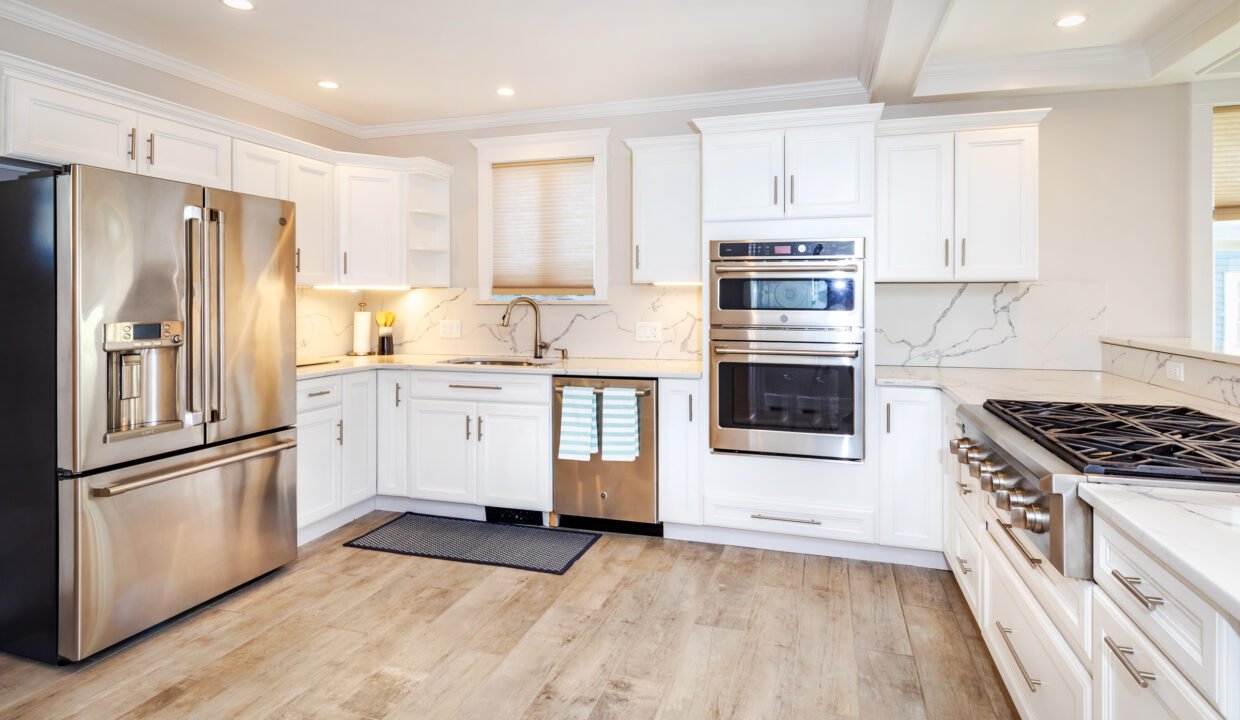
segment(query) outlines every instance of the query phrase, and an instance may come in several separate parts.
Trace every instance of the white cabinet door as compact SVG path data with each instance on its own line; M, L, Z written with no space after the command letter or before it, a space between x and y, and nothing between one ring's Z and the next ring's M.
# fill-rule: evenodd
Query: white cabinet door
M402 175L396 171L346 166L336 167L338 211L338 236L340 255L340 281L346 285L399 286L404 284L407 265L402 216Z
M228 189L232 187L231 172L231 137L155 116L141 115L138 122L139 173L146 175L183 182L199 184L215 188Z
M877 140L877 281L950 281L954 278L952 243L954 232L954 133L929 134L882 137Z
M343 420L341 431L343 438L343 480L342 484L343 506L348 507L376 495L376 378L373 372L346 374L342 376Z
M341 491L343 447L339 439L342 420L341 406L336 406L300 413L297 418L298 439L297 456L297 504L298 528L330 516L343 508Z
M704 135L702 149L703 177L703 214L706 221L775 219L784 217L784 132L779 130L732 132Z
M136 170L138 113L130 109L11 77L8 82L5 106L4 139L4 155L60 164L81 163L105 168L132 172Z
M788 129L785 135L785 161L786 191L785 216L791 218L864 216L872 214L873 200L874 132L872 122Z
M289 153L240 140L233 140L233 191L279 199L289 199Z
M885 431L880 438L880 501L879 540L881 544L938 551L943 548L942 529L942 422L939 390L881 386L878 395Z
M335 168L330 164L290 154L289 161L288 199L295 203L296 250L295 255L297 285L330 284L334 282L335 254Z
M408 392L410 385L408 373L403 371L379 370L377 381L377 492L382 495L405 496L408 492L408 451L409 447L408 420L409 409Z
M551 474L550 409L544 405L481 403L477 405L478 473L478 505L541 511L551 511Z
M697 282L701 280L700 249L701 212L700 205L701 153L699 135L636 139L627 141L632 153L632 187L633 283L674 282Z
M956 134L955 153L956 187L955 191L956 279L967 281L1009 281L1038 279L1037 239L1038 235L1038 132L1035 127L960 132Z
M658 382L658 512L660 521L697 525L702 524L700 461L699 449L702 417L700 384L697 380L665 379Z
M409 496L414 498L476 504L476 408L473 402L420 400L416 399L409 401L409 455L410 479Z

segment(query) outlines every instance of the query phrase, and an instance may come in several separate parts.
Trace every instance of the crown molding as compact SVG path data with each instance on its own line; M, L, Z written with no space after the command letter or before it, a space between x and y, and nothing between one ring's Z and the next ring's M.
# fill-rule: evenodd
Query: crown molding
M1117 45L1015 55L992 58L957 60L931 60L925 64L916 82L913 95L919 97L1020 90L1049 87L1074 87L1145 82L1150 76L1150 62L1144 49L1138 45Z
M880 117L884 106L881 102L837 107L815 108L779 112L733 115L694 119L692 123L703 133L726 132L780 128L788 128L832 124L862 122L876 122Z
M363 129L361 137L370 138L450 132L489 128L689 110L749 104L848 96L865 97L865 88L854 78L840 79L683 95L558 107L535 110L368 126Z
M948 115L884 119L879 121L876 128L876 136L886 136L941 132L954 132L978 129L995 129L1038 125L1052 109L1050 108L1031 109Z
M362 126L198 66L15 0L0 0L0 17L31 28L203 86L354 137L361 137Z
M695 149L700 147L700 135L696 133L689 134L635 138L627 138L622 142L632 150L641 149L674 149L678 148L687 149Z

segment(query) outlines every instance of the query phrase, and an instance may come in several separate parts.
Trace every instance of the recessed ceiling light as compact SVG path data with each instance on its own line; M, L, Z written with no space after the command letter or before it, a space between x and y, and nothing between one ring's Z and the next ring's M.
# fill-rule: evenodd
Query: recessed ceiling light
M319 87L326 89L339 89L339 83L329 80L322 80L317 83Z
M1086 15L1075 14L1063 17L1055 21L1055 26L1061 28L1067 28L1077 26L1083 24L1087 19Z
M234 9L246 11L254 9L254 4L249 0L221 0L227 6Z
M509 97L515 95L515 90L509 87L499 87L496 92L502 96Z

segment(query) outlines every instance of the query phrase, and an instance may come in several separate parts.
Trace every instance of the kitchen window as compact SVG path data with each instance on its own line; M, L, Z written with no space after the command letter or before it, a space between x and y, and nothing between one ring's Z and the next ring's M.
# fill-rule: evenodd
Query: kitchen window
M516 296L527 295L549 303L598 303L606 299L607 177L607 129L473 140L478 150L479 278L481 302L505 302Z

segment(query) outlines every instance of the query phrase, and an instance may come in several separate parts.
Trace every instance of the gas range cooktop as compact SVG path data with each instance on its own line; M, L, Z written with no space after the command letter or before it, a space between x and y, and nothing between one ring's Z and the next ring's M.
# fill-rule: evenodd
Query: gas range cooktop
M989 400L982 406L1084 474L1162 478L1190 481L1240 482L1240 424L1184 407L1117 404Z

